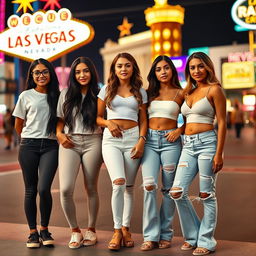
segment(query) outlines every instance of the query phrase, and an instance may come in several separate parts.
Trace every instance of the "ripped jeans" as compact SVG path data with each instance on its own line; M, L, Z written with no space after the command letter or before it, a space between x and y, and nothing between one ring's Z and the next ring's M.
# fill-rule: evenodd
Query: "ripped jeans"
M175 203L169 196L169 191L172 186L174 180L176 167L181 153L181 140L180 138L176 141L172 143L167 141L165 135L172 130L164 130L160 131L156 130L148 129L147 140L145 145L143 158L142 161L142 170L144 193L143 222L143 231L144 241L153 241L157 242L160 240L171 240L173 236L172 223L175 211ZM157 188L159 171L162 170L161 174L162 182L162 188L161 190L163 195L160 212L158 211L157 196ZM147 186L153 187L151 190L145 188Z
M113 216L114 226L115 229L121 229L121 226L130 227L130 223L132 214L133 206L133 197L134 185L137 173L140 163L141 159L131 159L131 151L138 141L139 137L139 127L137 126L132 128L122 131L122 138L117 138L112 136L108 128L105 128L103 135L102 149L103 157L106 166L112 183L112 194L111 203ZM118 179L124 180L124 183L119 185L114 183Z
M213 173L212 168L213 158L216 152L217 139L216 134L212 129L211 131L203 132L198 134L188 135L184 135L184 144L183 148L177 169L176 174L171 193L176 204L179 215L182 232L186 242L194 246L206 248L209 250L214 251L216 246L216 241L213 237L217 220L217 202L215 192L216 174ZM197 215L193 206L188 196L188 190L190 185L199 171L200 197L204 207L204 213L201 222ZM174 198L174 194L178 193L179 195ZM206 194L207 196L202 196L202 194Z

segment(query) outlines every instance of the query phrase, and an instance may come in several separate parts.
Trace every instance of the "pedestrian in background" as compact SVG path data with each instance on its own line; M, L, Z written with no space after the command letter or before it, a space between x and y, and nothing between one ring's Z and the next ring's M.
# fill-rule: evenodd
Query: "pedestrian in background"
M19 98L14 110L13 114L16 118L15 123L15 128L21 139L18 159L21 167L25 185L25 211L30 231L30 235L27 243L27 247L32 248L40 247L39 238L44 246L52 246L54 242L50 232L48 230L48 226L52 208L51 186L58 166L58 144L55 136L57 120L56 111L59 94L59 85L57 77L53 67L46 59L39 59L32 62L29 68L26 83L26 90L20 94ZM37 193L40 197L40 218L41 216L40 236L37 230Z
M109 173L112 184L112 197L111 201L114 224L114 234L108 246L109 250L119 250L121 245L122 240L125 247L134 247L134 242L131 237L129 230L133 206L133 188L140 161L143 153L147 128L146 106L147 100L146 92L142 87L142 82L138 65L133 56L127 53L119 53L114 59L110 67L110 72L107 85L102 88L98 96L98 114L97 121L98 125L104 127L102 150L103 150L103 158ZM105 109L107 112L107 119L104 118Z
M231 116L232 124L234 125L236 137L238 140L241 136L241 131L244 126L244 115L243 111L238 102L235 102L233 112L232 110Z
M97 189L97 185L99 173L102 162L101 146L102 140L102 130L96 125L97 109L97 96L99 91L98 84L98 75L95 67L92 61L86 57L79 57L72 63L68 83L68 88L61 91L57 110L57 114L59 118L57 126L57 137L60 144L59 153L59 176L61 203L63 210L72 232L69 244L69 248L73 249L78 248L82 245L87 246L96 244L97 238L95 229L99 206L99 198ZM84 184L87 195L88 219L88 226L83 238L82 233L77 221L75 204L73 196L77 177L81 164L83 174Z
M177 71L169 56L158 56L154 61L152 65L147 78L149 83L148 90L147 89L149 103L148 110L148 116L149 120L146 144L145 143L144 154L142 160L142 171L144 191L143 224L143 231L144 241L141 247L141 251L147 251L157 247L162 249L171 247L171 242L173 235L172 223L175 211L175 203L169 195L169 191L173 184L176 168L182 148L180 135L184 132L184 125L178 129L177 121L180 111L180 107L184 100L182 88L179 82ZM158 178L161 169L162 190L162 200L160 212L158 210L157 198Z
M216 241L214 238L214 233L217 221L216 177L218 172L223 168L223 151L226 132L226 99L220 83L216 77L213 63L207 55L201 52L195 52L188 58L185 70L187 85L185 89L185 100L181 108L181 112L186 118L186 123L184 140L184 144L178 166L173 186L170 193L175 200L179 215L182 230L185 241L181 248L183 250L190 250L196 248L193 252L193 255L206 255L215 250L216 246ZM199 171L200 190L199 197L203 204L204 208L204 212L202 220L200 220L188 196L189 187ZM216 114L218 125L217 135L214 129L214 120Z
M12 115L12 111L8 108L7 107L6 112L3 117L3 120L4 136L6 144L5 148L3 149L8 150L12 149L11 148L11 145L13 141L14 129L14 119Z

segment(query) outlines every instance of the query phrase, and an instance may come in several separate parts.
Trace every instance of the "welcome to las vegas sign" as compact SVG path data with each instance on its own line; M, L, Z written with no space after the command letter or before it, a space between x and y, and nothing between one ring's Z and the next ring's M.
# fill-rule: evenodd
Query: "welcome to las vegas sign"
M32 14L25 13L21 16L13 15L10 16L7 21L8 28L1 33L0 34L0 51L2 51L9 55L23 59L28 61L32 61L39 58L44 58L50 61L54 60L61 56L78 48L92 41L95 33L93 28L89 23L72 18L70 10L66 8L62 8L57 11L49 10L46 12L42 11L38 11Z

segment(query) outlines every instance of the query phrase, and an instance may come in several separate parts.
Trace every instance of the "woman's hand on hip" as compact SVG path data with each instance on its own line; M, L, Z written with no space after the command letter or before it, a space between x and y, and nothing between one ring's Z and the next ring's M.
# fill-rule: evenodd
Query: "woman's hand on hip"
M66 134L63 133L59 133L56 135L59 142L64 148L73 148L74 146L74 144Z
M110 120L109 119L107 127L114 138L115 137L122 137L122 130L119 126L119 125L115 123Z

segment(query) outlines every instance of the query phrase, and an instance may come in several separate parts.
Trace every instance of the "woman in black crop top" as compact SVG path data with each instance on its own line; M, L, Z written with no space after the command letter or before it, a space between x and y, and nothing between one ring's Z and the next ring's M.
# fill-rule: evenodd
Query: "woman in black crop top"
M207 55L201 52L196 52L191 55L187 61L185 72L187 83L185 90L186 96L181 111L186 118L186 124L183 149L181 154L173 186L170 193L173 199L175 199L179 214L182 229L185 242L181 248L183 250L195 249L192 255L205 255L216 249L216 241L214 238L217 216L217 202L215 192L216 174L223 168L223 152L226 129L226 100L223 91L219 82L215 75L213 63ZM199 195L204 207L204 217L200 220L195 211L195 210L188 197L188 189L194 178L199 171L199 177L200 191ZM214 130L213 121L216 114L218 125L218 131L217 136Z

